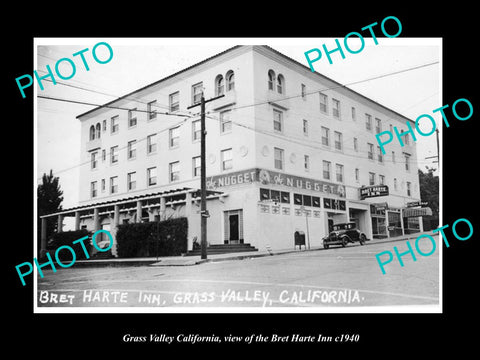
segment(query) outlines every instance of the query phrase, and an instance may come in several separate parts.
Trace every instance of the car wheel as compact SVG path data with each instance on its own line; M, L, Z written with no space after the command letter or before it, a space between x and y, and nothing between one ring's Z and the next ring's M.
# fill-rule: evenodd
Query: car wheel
M347 239L345 236L342 240L342 247L346 247L347 243Z
M329 245L324 243L324 248L327 249L329 248Z
M361 234L360 239L360 244L363 245L364 245L366 240L366 236L363 234Z

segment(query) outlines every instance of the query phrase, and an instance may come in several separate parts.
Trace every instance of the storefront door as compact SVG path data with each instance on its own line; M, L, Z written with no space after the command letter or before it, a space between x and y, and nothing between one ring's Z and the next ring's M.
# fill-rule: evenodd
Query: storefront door
M236 244L243 243L243 210L231 210L225 212L224 215L225 222L224 227L225 232L224 237L224 244Z

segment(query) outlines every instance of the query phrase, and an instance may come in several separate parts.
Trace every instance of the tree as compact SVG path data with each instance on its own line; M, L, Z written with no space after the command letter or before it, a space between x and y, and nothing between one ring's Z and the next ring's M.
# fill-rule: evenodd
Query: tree
M60 188L58 177L54 177L51 169L49 175L44 173L42 177L42 184L38 185L37 190L37 204L38 224L37 228L38 242L41 238L41 223L40 216L57 212L62 210L63 192ZM57 219L52 217L53 218L47 218L47 238L48 240L57 229Z
M432 211L432 217L424 219L424 230L434 229L438 227L439 221L439 177L432 174L437 169L427 167L427 172L425 173L419 169L420 194L421 200L428 202L428 207L430 207ZM430 223L428 227L428 223Z

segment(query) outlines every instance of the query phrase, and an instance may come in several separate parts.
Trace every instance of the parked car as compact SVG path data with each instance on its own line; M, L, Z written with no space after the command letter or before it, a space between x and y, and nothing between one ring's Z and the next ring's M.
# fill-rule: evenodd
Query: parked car
M353 222L349 222L347 223L341 223L333 225L333 230L329 234L329 235L323 238L323 244L325 249L328 249L330 245L340 245L344 247L349 243L360 242L361 245L364 245L366 240L368 240L365 234L356 228L356 224Z

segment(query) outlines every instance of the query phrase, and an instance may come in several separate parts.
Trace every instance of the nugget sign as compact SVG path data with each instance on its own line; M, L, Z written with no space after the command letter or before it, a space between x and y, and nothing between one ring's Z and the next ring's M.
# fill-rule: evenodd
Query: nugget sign
M385 196L389 195L389 190L387 185L379 185L375 186L371 186L365 187L360 188L360 200L363 200L367 198L374 197Z

